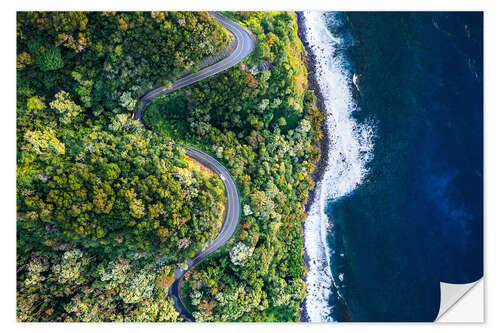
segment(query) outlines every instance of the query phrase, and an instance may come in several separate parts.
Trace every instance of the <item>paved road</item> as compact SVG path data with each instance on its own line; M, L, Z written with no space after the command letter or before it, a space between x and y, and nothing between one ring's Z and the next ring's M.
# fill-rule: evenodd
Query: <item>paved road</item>
M222 228L220 232L213 242L208 245L205 249L199 252L192 258L187 261L188 269L193 267L221 247L232 237L238 226L240 214L240 210L239 199L235 183L227 169L212 157L205 153L190 147L185 146L188 155L210 168L218 174L225 185L227 196L226 216ZM175 274L175 280L168 293L173 297L176 308L186 321L194 321L194 319L185 307L180 298L180 283L186 271L178 269Z
M172 92L214 75L227 69L232 67L251 54L255 48L255 42L247 31L242 27L221 14L214 12L209 12L221 25L230 31L236 37L237 46L231 55L221 61L192 74L186 76L172 83L170 88L164 87L160 87L152 90L142 96L140 100L143 104L143 107L135 112L134 119L142 119L145 108L148 102L155 98Z
M188 260L186 270L177 269L175 273L175 279L169 290L169 294L173 297L175 306L177 310L186 321L194 321L194 317L187 310L180 297L180 282L183 278L186 272L221 247L232 237L239 223L240 211L239 199L235 182L226 168L211 156L203 152L188 146L184 146L188 155L211 169L219 175L226 188L227 200L226 216L221 231L214 241L207 246L204 250L200 251L192 258ZM152 99L187 86L223 71L235 65L252 53L255 48L255 42L244 28L218 13L209 12L219 23L232 32L236 39L237 46L231 55L221 61L176 81L172 84L171 88L157 88L150 91L141 98L142 108L136 111L133 115L134 119L142 120L146 106Z

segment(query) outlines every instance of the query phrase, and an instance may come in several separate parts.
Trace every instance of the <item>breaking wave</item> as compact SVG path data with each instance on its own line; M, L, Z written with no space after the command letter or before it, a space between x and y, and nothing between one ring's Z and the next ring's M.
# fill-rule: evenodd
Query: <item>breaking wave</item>
M309 269L306 279L307 283L306 312L309 320L313 322L335 321L331 314L332 306L328 299L335 293L338 297L342 297L333 277L331 269L332 252L327 241L327 235L336 227L325 212L328 203L348 194L362 183L368 172L366 165L372 158L374 131L375 126L370 123L359 124L351 115L357 106L351 90L357 85L357 80L343 51L353 44L353 37L345 31L345 19L341 13L304 12L306 33L306 39L315 57L316 76L326 109L326 133L329 143L326 167L322 179L318 182L313 201L310 207L304 228L306 253L309 259Z

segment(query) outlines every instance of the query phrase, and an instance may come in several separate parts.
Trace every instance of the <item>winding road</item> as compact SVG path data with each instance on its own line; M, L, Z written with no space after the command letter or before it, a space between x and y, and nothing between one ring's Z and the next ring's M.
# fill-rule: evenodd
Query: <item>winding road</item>
M180 283L186 272L199 263L226 243L232 237L238 226L240 214L240 210L239 199L236 184L227 169L215 159L209 155L192 147L184 146L187 155L216 172L224 183L226 190L227 200L226 216L221 230L217 237L205 249L200 251L192 258L188 259L186 271L178 268L175 273L175 279L169 290L169 294L174 300L175 307L182 317L187 321L194 321L194 318L184 305L180 296ZM153 99L190 85L232 67L251 54L255 48L255 42L249 32L244 28L219 13L213 12L209 12L219 23L233 34L236 40L237 46L231 55L224 59L195 73L186 76L172 83L170 88L161 87L152 90L141 97L142 107L132 114L133 119L138 120L143 124L143 117L146 106Z

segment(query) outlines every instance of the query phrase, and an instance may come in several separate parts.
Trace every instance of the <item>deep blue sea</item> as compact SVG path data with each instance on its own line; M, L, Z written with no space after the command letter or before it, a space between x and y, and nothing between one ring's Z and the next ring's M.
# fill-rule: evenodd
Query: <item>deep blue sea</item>
M346 13L306 13L308 37L317 59L317 77L326 103L330 144L327 169L306 222L306 249L312 261L308 278L307 313L311 321L433 321L438 313L440 301L439 282L468 283L478 280L483 273L483 13L393 12L350 12Z

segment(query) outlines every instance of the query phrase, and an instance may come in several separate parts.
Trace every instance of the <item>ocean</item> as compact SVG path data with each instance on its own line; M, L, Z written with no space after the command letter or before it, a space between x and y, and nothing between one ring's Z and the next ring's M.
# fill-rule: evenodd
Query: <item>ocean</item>
M307 319L314 322L335 321L433 321L439 311L440 297L439 282L467 283L479 280L483 273L483 13L399 12L304 12L306 40L315 57L315 74L327 113L326 132L329 144L323 177L319 181L304 225L306 253L309 259L305 308Z

